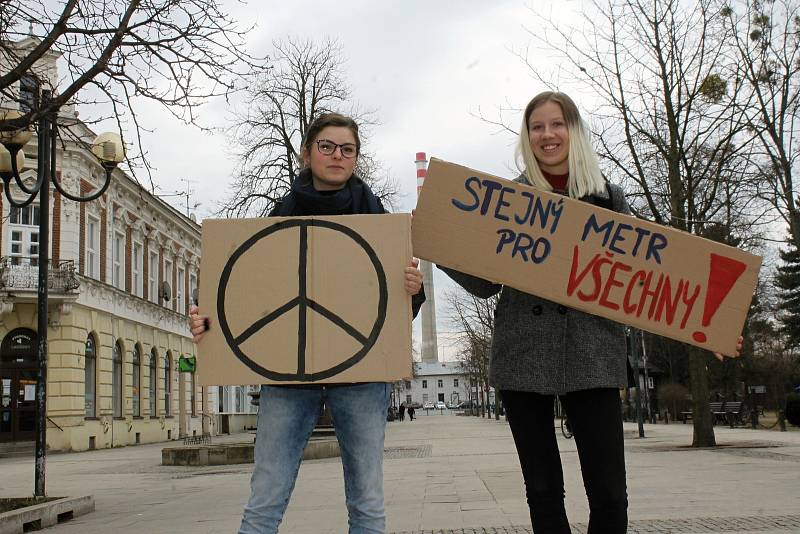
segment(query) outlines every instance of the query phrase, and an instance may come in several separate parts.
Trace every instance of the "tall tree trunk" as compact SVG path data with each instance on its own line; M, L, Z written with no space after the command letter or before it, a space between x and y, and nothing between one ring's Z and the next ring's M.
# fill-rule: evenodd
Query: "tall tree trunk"
M701 349L693 346L688 349L690 354L689 363L693 408L693 447L712 447L716 445L712 416L710 411L707 361L708 355Z

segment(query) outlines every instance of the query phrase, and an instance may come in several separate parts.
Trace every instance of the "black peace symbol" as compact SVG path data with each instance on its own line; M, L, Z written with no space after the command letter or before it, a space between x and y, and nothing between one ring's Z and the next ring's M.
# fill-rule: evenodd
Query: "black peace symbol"
M376 252L364 238L349 227L326 220L302 219L281 221L256 233L239 246L230 257L221 274L217 295L217 313L221 330L229 346L239 360L256 373L276 381L315 381L328 378L350 368L364 358L377 341L386 318L388 291L385 272ZM368 335L364 335L333 312L307 296L307 272L308 227L322 227L345 234L365 251L377 275L379 295L375 321ZM298 269L299 285L298 296L264 316L237 335L233 334L226 319L225 304L226 291L234 264L256 243L274 233L299 226L299 265ZM297 306L299 312L298 327L297 373L282 373L265 368L248 357L240 348L247 339L270 323ZM363 345L356 353L330 368L311 373L306 372L305 365L307 312L310 308L343 330Z

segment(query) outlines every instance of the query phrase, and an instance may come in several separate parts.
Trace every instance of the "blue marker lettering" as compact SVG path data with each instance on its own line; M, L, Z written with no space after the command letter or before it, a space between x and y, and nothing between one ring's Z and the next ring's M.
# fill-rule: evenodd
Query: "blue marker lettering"
M512 188L504 186L501 190L499 195L498 202L495 208L494 214L495 218L505 221L509 221L509 217L501 213L501 210L505 207L510 206L510 203L504 200L504 195L507 193L515 194L515 190Z
M648 243L648 247L645 259L649 260L652 256L658 264L661 264L661 260L659 250L665 249L668 243L666 237L662 234L658 233L654 233L651 238L650 242Z
M473 176L468 178L465 182L465 188L469 194L473 197L474 204L469 205L461 202L456 199L451 199L452 204L456 207L467 212L475 210L480 204L478 193L470 187L477 184L480 189L480 180L476 177Z
M613 220L607 222L601 226L598 226L597 220L594 214L591 214L585 225L581 240L585 242L590 231L590 230L599 234L604 231L602 244L605 246L614 223Z
M632 226L624 223L618 223L614 235L609 244L608 248L613 252L620 254L626 254L625 250L623 250L617 247L617 242L624 242L626 239L622 233L625 231L631 230L634 228Z
M480 210L481 215L486 215L489 209L491 202L491 198L494 192L495 191L502 188L502 184L489 180L485 179L481 182L486 191L484 197L483 203Z

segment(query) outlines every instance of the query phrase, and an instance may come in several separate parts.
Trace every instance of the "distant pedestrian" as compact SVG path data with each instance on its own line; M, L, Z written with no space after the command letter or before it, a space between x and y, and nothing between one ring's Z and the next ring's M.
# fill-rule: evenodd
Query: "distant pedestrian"
M414 421L415 409L413 405L409 405L408 408L407 408L410 421Z
M405 413L406 408L404 403L400 405L399 410L399 417L400 421L404 421Z

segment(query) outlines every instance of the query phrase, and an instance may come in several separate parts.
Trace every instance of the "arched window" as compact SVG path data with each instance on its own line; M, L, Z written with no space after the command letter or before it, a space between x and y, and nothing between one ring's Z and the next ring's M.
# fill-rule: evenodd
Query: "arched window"
M164 416L171 416L171 378L172 356L171 352L168 351L164 359L163 379L164 381L163 385L164 403Z
M132 357L132 401L133 417L141 417L140 396L141 372L141 346L137 343L134 347Z
M85 389L85 417L96 417L96 344L93 336L90 334L86 340L84 356L85 362L85 375L84 379Z
M116 342L113 348L112 357L113 364L112 381L112 395L113 417L117 418L121 418L123 414L124 381L123 378L123 349L120 341Z
M151 417L157 417L157 370L158 354L156 348L152 348L150 355L149 368L149 412Z

